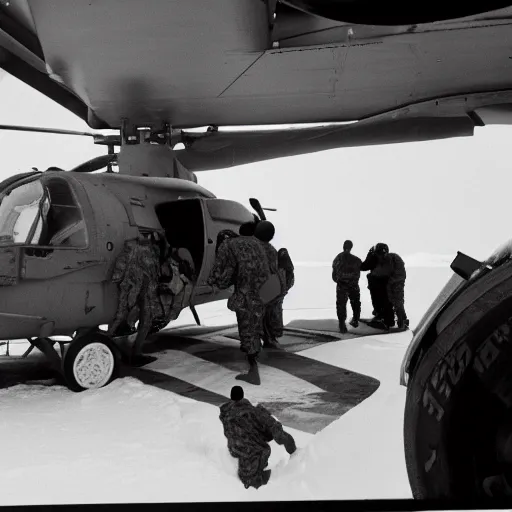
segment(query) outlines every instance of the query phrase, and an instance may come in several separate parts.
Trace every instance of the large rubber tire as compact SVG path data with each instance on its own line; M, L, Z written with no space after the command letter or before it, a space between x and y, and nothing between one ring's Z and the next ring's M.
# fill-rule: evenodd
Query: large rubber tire
M106 386L118 377L120 366L120 354L117 348L108 337L100 333L93 333L78 338L72 341L65 354L63 364L63 373L67 386L72 390L78 392L90 389L97 389Z
M512 406L512 300L512 272L508 272L508 277L475 300L445 327L420 362L408 386L405 409L404 438L406 463L413 496L417 499L460 499L484 497L482 485L483 478L499 471L493 458L497 426L508 407Z

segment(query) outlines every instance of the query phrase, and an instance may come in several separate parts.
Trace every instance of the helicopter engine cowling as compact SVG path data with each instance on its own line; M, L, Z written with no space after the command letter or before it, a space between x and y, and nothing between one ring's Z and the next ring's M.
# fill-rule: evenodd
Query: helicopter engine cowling
M118 168L120 174L134 176L157 177L166 177L182 179L197 183L197 177L176 159L176 152L167 145L149 144L138 144L128 145L122 145L118 154Z

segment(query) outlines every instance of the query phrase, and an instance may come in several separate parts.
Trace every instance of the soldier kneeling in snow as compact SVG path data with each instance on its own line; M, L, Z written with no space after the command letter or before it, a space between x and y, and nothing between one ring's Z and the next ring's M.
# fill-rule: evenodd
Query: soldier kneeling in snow
M273 440L277 443L284 446L289 454L295 453L296 447L295 442L292 436L284 431L281 424L261 405L253 406L244 396L243 389L239 386L234 386L231 391L231 400L220 407L220 417L228 443L228 450L232 456L239 459L238 476L246 488L252 486L257 488L268 483L271 471L265 470L271 453L268 443Z

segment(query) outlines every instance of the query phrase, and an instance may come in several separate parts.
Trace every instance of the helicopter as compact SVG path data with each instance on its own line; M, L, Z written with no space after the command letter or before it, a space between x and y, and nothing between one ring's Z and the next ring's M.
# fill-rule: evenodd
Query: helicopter
M219 198L196 183L197 179L184 169L178 169L169 143L171 133L140 128L130 135L122 135L133 144L116 154L114 150L121 137L93 135L97 144L108 145L108 154L88 161L68 171L51 167L42 173L37 170L13 176L0 183L0 268L2 340L27 339L31 345L22 357L27 357L35 346L45 354L53 367L64 379L69 388L76 391L103 387L117 377L128 337L104 332L98 326L111 324L116 315L119 298L119 288L111 279L114 266L127 241L150 240L157 236L185 258L192 270L188 276L189 286L184 286L173 298L167 321L176 320L183 309L190 308L198 325L200 321L194 306L228 298L231 290L213 292L206 282L214 262L218 234L227 228L238 233L241 224L266 219L264 210L256 198L249 199L256 215L237 202ZM78 135L85 135L80 132L1 125L0 129ZM131 154L135 135L143 149ZM59 338L60 351L54 350L55 336Z

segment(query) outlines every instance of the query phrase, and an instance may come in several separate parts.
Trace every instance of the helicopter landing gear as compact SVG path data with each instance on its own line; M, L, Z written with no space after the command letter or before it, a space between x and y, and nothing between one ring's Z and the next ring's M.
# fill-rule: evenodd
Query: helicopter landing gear
M93 332L79 337L71 342L64 355L62 366L62 373L68 386L71 390L79 392L88 389L97 389L105 386L117 378L120 366L120 355L118 349L108 337L101 333Z

